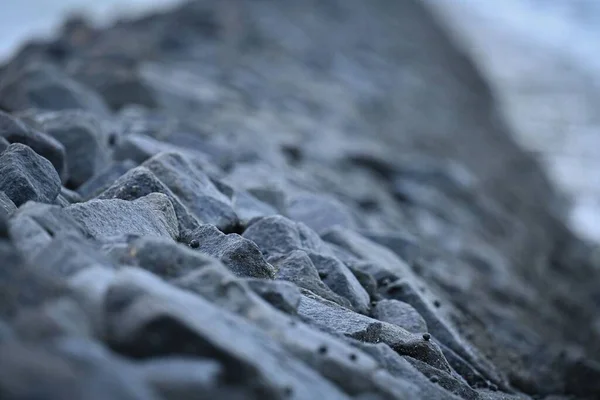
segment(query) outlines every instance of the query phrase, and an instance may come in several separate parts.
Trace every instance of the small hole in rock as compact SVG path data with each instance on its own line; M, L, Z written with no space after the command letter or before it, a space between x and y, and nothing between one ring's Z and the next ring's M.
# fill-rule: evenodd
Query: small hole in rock
M113 132L114 133L110 133L108 137L108 143L111 147L116 145L117 139L117 135Z
M192 248L198 248L199 246L199 241L196 239L194 239L189 242L189 246Z
M425 341L429 341L431 339L431 335L428 333L424 333L422 336Z
M434 302L433 303L436 308L439 308L441 306L441 302L438 300L434 300Z
M291 397L293 393L293 389L290 387L285 387L283 390L284 396L289 397Z
M436 376L432 376L430 379L430 380L432 383L436 383L439 382L439 378Z
M326 354L327 352L327 347L323 345L318 348L318 353L321 354Z
M351 361L356 361L357 359L357 355L353 353L349 355L349 357Z

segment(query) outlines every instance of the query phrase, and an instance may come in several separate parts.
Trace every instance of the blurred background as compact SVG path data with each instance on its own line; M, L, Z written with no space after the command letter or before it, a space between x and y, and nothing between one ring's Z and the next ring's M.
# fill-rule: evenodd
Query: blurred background
M600 243L600 114L597 110L599 96L600 54L597 50L600 36L600 1L594 0L425 0L473 57L496 91L504 112L520 143L542 160L550 176L574 203L570 218L574 228L582 236ZM83 13L100 25L109 23L118 17L136 15L177 4L180 0L4 0L0 17L0 59L5 60L27 39L50 36L68 14Z

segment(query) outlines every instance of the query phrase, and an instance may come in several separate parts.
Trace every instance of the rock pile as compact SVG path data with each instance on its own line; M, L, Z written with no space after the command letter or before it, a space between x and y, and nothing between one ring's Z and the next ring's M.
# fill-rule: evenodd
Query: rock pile
M168 12L98 30L79 19L68 20L56 41L28 44L0 70L0 397L4 399L374 399L592 399L600 393L599 268L591 248L577 240L564 225L562 205L536 162L514 144L495 112L493 96L475 69L417 0L359 0L222 2L197 0Z

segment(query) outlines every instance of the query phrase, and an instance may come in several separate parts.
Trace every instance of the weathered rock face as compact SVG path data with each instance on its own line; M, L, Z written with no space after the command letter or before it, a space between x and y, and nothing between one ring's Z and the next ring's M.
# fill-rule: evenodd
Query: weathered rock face
M516 146L497 114L492 93L475 68L418 0L222 1L197 0L167 12L97 30L80 21L69 21L56 42L27 47L0 70L6 91L0 94L1 166L0 251L5 261L0 322L0 339L10 338L13 351L0 355L0 367L6 369L18 358L23 379L0 379L0 395L31 396L26 377L43 382L54 397L78 399L104 381L112 398L199 398L516 399L564 394L593 399L600 374L599 267L592 250L565 229L561 202L535 160ZM75 381L74 392L63 394L60 383ZM46 361L63 363L56 371L40 367Z

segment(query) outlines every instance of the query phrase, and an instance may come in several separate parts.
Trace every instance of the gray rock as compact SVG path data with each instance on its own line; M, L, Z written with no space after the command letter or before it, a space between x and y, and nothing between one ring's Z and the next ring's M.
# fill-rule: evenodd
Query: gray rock
M51 235L38 223L32 218L28 216L21 216L11 219L8 223L8 230L9 236L21 255L28 261L33 260L45 247L49 245L52 239Z
M350 229L356 229L354 218L349 210L345 205L334 198L328 196L317 194L308 193L295 196L287 200L286 214L289 218L303 223L316 232L321 233L335 226Z
M597 396L600 391L600 362L589 359L580 359L570 363L571 364L566 372L566 383L568 392L581 396Z
M232 205L242 225L246 225L254 218L272 216L277 214L277 210L270 205L258 199L246 191L235 191L232 198Z
M49 203L53 202L59 194L61 185L60 178L52 165L49 161L35 153L30 147L20 144L11 144L9 148L0 155L0 189L13 201L16 206L19 206L30 200Z
M275 272L273 268L263 257L258 247L251 241L237 234L225 234L221 232L215 227L211 225L203 225L190 234L191 239L194 243L193 247L197 244L197 250L218 259L237 276L244 277L262 278L273 279Z
M187 207L201 222L214 225L224 231L231 231L240 223L233 209L230 200L218 190L206 174L193 166L184 155L175 152L159 153L147 161L143 165L155 174Z
M109 320L107 338L112 347L126 354L145 358L163 354L200 355L209 353L224 366L224 379L234 384L244 386L250 397L279 398L285 391L293 398L311 400L315 398L342 399L348 398L339 389L285 351L278 342L274 341L256 327L228 311L218 307L189 292L177 289L162 282L154 276L141 270L125 269L119 273L106 298L106 309Z
M8 218L15 212L17 208L16 206L10 198L2 191L0 191L0 213L4 218Z
M132 365L113 355L96 343L86 340L70 338L60 338L54 342L42 344L19 342L15 340L0 343L2 355L0 359L0 392L6 400L50 398L57 400L100 400L108 398L118 400L158 400L158 398L146 384Z
M134 200L152 193L161 193L167 196L173 205L177 217L180 233L183 239L189 240L187 232L198 227L199 223L197 220L175 194L148 169L144 167L137 167L126 173L118 179L108 188L97 197L100 199L111 199Z
M391 347L400 354L407 355L423 361L436 368L449 372L450 368L439 347L430 341L426 340L421 336L412 334L400 327L376 320L343 308L333 303L315 296L303 296L298 311L298 315L310 324L333 334L341 334L364 342L373 343L383 342Z
M192 250L188 246L165 239L150 237L134 238L120 251L115 252L111 254L115 262L124 265L138 266L159 276L165 279L174 279L183 276L192 271L214 264L219 264L219 261L214 258L197 251Z
M284 217L278 216L260 218L252 222L242 236L255 242L266 256L287 254L295 250L303 250L307 251L323 282L337 294L348 299L353 307L360 312L366 313L369 307L369 296L349 269L331 254L316 233L301 223L296 223Z
M68 175L68 187L77 188L104 168L109 160L108 136L102 121L90 112L79 110L66 110L62 111L39 113L34 118L42 130L61 143L66 151Z
M130 160L126 160L122 161L116 162L107 166L96 175L77 188L77 193L79 193L83 199L88 200L99 194L111 185L120 177L130 170L136 167L136 164Z
M10 145L10 141L9 143L8 140L1 136L0 137L0 153L1 153Z
M75 237L82 237L84 232L82 226L63 209L59 206L33 202L28 202L20 207L14 216L14 221L13 225L18 225L21 217L29 217L38 224L51 236L56 236L62 233L67 233Z
M80 83L75 81L59 69L48 63L31 63L20 69L11 71L4 74L0 88L0 105L4 110L21 111L32 108L51 110L81 109L90 111L103 116L109 115L109 110L101 98L94 92Z
M296 314L301 298L301 294L298 287L288 282L252 278L254 279L245 279L245 281L252 290L276 308L288 314Z
M152 193L133 201L126 201L118 199L104 200L94 200L69 206L64 211L83 226L87 235L96 239L129 234L157 236L175 239L179 236L179 230L176 215L172 204L166 196L160 193Z
M233 278L229 272L217 266L210 267L195 271L173 282L179 286L198 294L216 304L247 319L284 346L287 350L322 374L326 378L335 383L348 394L357 395L364 393L376 393L384 398L398 398L395 384L385 377L379 366L373 359L339 340L338 335L332 336L310 327L304 323L293 319L265 303L262 299L252 292L245 282ZM379 382L381 377L385 382Z
M232 170L227 176L225 181L237 189L246 191L259 200L269 205L274 208L279 212L283 212L285 209L287 185L284 178L272 167L259 163L237 163Z
M19 119L0 111L0 136L11 143L21 143L30 147L38 154L50 161L63 180L67 179L66 152L64 146L52 137L29 126Z
M378 301L372 310L372 314L373 318L386 322L400 326L410 332L418 334L427 332L427 325L425 321L417 311L413 307L406 303L397 300L393 300L383 299L385 300Z
M9 319L13 318L22 308L33 307L39 306L49 299L56 298L69 292L67 288L62 282L27 264L18 253L15 248L4 241L0 241L0 259L2 259L2 267L0 270L0 317Z
M76 192L66 188L63 186L60 191L60 196L67 200L69 204L83 202L83 199L80 194Z
M405 357L410 363L428 378L448 391L466 400L477 400L481 398L478 392L471 388L462 378L453 376L452 374L445 371L440 371L421 361L410 357Z
M348 308L352 307L348 299L338 295L322 282L318 272L307 253L302 250L295 250L284 256L277 256L267 259L275 268L277 272L276 278L292 282L299 287L310 291L326 299Z
M337 294L349 300L353 308L360 313L367 313L369 309L370 299L369 295L354 275L346 265L336 258L332 256L309 252L308 255L316 268L322 281Z
M224 371L222 366L215 360L189 357L170 357L156 359L142 363L140 367L140 372L148 384L165 400L200 400L223 399L242 400L247 398L243 388L226 385L221 380Z

